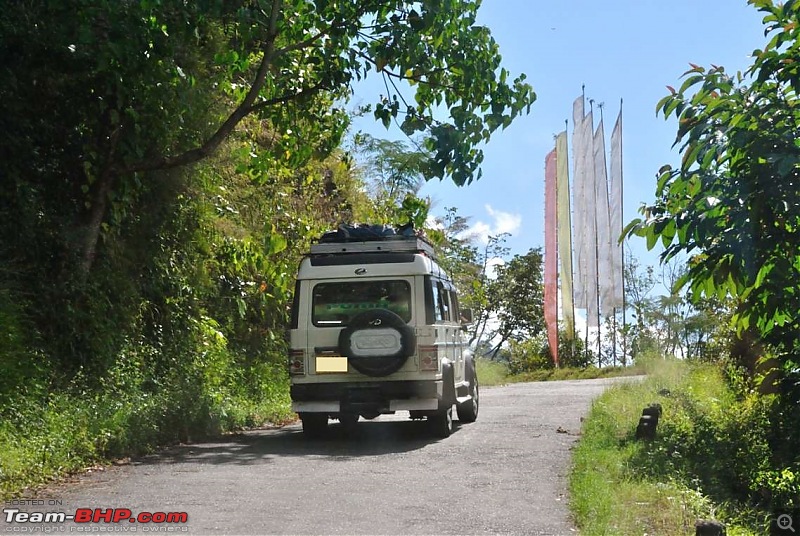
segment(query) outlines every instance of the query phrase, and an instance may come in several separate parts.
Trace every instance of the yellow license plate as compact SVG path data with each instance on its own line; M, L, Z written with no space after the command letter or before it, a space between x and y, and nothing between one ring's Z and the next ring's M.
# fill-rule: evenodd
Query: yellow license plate
M346 357L336 356L316 356L316 373L346 373L348 370L348 361Z

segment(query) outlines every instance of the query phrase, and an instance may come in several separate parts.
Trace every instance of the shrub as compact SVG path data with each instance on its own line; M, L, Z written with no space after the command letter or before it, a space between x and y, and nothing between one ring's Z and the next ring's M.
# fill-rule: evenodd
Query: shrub
M732 388L722 367L715 364L698 364L669 360L652 360L647 363L650 376L641 384L611 389L596 403L584 430L584 436L591 438L580 457L590 459L595 455L592 449L603 448L604 455L613 458L620 482L632 478L646 487L670 486L672 496L683 496L687 493L698 494L708 505L706 516L714 513L727 522L760 531L762 521L772 513L800 507L800 437L796 430L800 409L788 407L778 395L762 395L751 389L740 393ZM655 441L642 443L634 441L634 431L642 406L654 402L662 404L663 412ZM635 502L648 499L642 498L629 499ZM611 487L623 484L613 481Z

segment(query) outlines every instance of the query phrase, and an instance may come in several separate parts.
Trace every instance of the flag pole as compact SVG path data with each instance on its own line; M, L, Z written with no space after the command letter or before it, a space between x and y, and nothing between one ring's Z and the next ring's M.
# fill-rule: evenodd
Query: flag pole
M627 306L625 288L625 260L624 247L620 247L620 252L622 264L622 296L623 300L622 311L622 341L623 363L627 365L627 338L625 333L626 327L626 312ZM622 162L623 162L622 147L622 119L623 99L620 97L620 111L619 113L620 127L619 133L620 139L620 207L621 221L624 221L624 205L623 201L624 197L624 180L622 180L624 176Z

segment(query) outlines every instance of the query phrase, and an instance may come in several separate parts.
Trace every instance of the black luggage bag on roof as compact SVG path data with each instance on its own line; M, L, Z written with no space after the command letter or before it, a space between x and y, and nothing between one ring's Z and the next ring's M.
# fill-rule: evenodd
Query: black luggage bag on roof
M341 224L337 230L325 233L320 239L320 243L362 242L368 241L383 240L393 237L414 237L415 233L412 225L408 225L402 226L396 229L388 225L369 225L365 224L355 225Z

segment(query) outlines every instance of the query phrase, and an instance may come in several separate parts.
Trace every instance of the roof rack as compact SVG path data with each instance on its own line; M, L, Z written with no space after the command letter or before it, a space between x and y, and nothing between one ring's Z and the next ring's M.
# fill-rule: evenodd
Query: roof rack
M401 252L414 253L423 253L435 259L435 252L432 244L420 236L410 236L395 235L371 239L367 241L330 241L311 245L310 253L314 255L346 254L351 253L380 253L384 252L397 253Z

